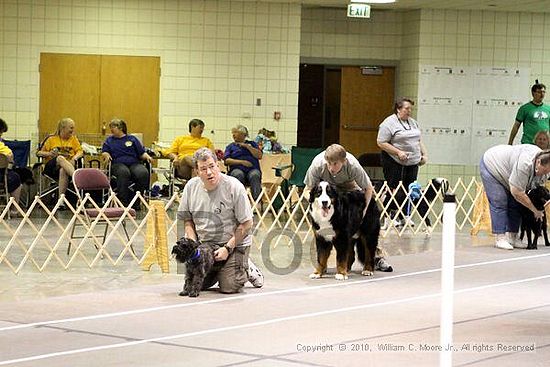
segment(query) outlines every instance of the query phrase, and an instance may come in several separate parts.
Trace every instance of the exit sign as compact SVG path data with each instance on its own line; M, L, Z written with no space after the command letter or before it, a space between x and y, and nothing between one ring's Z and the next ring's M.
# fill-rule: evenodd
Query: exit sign
M347 17L351 17L366 18L370 18L370 5L366 4L358 3L352 3L348 5Z

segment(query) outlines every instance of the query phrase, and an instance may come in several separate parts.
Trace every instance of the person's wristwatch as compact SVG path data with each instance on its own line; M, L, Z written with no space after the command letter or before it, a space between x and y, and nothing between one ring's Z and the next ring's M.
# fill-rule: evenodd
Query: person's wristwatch
M227 251L229 256L233 251L233 248L226 244L223 246Z

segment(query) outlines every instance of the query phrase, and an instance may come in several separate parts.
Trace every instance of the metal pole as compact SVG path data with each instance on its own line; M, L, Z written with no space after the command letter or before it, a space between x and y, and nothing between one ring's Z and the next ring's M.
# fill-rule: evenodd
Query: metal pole
M441 303L440 328L440 344L441 348L440 357L440 367L451 367L452 365L453 306L454 276L455 242L456 210L456 200L454 194L445 194L443 202L443 221L442 244Z

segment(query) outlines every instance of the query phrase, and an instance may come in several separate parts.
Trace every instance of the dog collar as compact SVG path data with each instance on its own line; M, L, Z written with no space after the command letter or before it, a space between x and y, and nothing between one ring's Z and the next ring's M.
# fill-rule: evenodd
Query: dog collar
M200 257L200 250L198 247L194 255L189 260L189 261L193 261L199 259Z

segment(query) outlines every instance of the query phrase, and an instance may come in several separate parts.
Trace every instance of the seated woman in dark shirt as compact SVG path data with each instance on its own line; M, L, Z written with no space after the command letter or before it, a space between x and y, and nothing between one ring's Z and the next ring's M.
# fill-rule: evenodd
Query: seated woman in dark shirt
M239 125L231 129L234 142L228 145L225 150L224 157L225 164L230 167L228 174L238 179L244 185L250 185L252 195L255 201L261 193L261 173L259 159L262 159L262 152L254 141L245 140L248 135L248 130L244 125Z
M140 141L134 135L127 135L127 130L126 121L119 119L112 119L109 125L112 135L106 138L102 148L102 155L105 163L111 162L111 175L116 177L117 195L123 204L127 206L131 200L129 187L132 181L136 184L136 190L142 193L149 188L149 170L143 165L141 161L146 161L151 162L152 158L148 155Z

